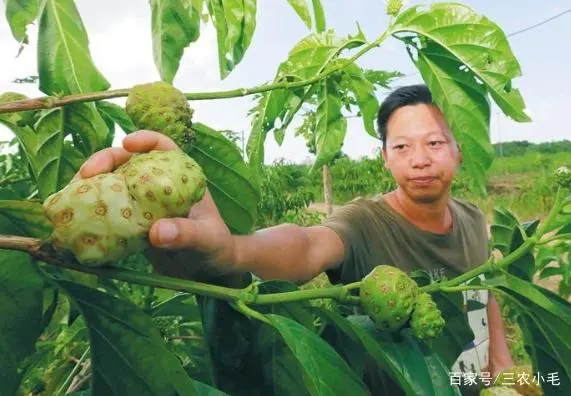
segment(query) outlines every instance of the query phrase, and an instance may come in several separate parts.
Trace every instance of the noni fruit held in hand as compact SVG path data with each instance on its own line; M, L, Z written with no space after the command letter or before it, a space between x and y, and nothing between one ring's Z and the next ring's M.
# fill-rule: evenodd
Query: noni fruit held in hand
M164 134L172 139L183 151L187 152L192 148L195 138L195 134L191 128L192 122L192 118L194 111L190 107L186 98L183 93L171 85L165 82L161 81L137 85L131 88L126 103L126 111L129 116L137 128L156 131Z
M408 320L414 307L414 304L419 291L419 287L414 280L408 277L406 273L395 267L387 265L379 265L372 270L367 276L363 278L360 288L360 298L362 307L365 312L375 323L379 329L393 331L399 330Z
M135 155L126 163L111 173L101 174L87 179L73 181L61 190L47 198L43 205L46 216L52 222L54 229L50 239L55 248L72 252L79 263L90 266L99 266L119 260L131 254L140 252L148 246L147 234L153 222L160 218L186 216L192 206L203 197L206 187L206 178L200 166L190 157L181 151L153 151L149 153Z
M414 309L411 316L410 326L412 329L412 333L416 338L424 340L436 338L440 336L444 327L445 322L436 304L428 293L422 292L417 296Z

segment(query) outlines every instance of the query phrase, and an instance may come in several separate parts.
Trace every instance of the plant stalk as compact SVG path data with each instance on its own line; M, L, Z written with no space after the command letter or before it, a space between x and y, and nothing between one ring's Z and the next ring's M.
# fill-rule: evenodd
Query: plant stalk
M348 66L371 49L380 45L389 35L388 29L378 38L364 47L345 62L343 62L336 66L309 79L295 82L279 82L257 86L252 88L241 88L224 91L193 93L185 93L186 100L207 100L240 97L256 94L278 89L290 89L302 87L312 84ZM48 96L44 97L23 100L2 104L0 104L0 114L32 110L49 109L78 103L82 103L124 97L129 96L130 88L121 89L98 92L75 94L59 97Z

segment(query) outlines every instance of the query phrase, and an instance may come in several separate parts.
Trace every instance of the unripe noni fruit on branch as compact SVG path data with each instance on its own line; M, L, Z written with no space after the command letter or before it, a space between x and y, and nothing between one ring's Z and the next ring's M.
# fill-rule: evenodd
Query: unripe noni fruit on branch
M189 152L195 142L195 134L191 127L194 111L189 105L184 93L165 82L159 81L145 84L136 85L131 88L126 103L126 112L137 128L159 132L169 137L185 152Z
M180 150L152 152L133 155L130 160L111 173L100 174L87 179L73 181L61 190L47 198L43 205L46 216L52 223L54 228L50 240L55 248L72 252L79 263L89 266L100 266L117 261L129 255L143 251L148 245L148 232L153 222L161 218L186 216L193 205L202 199L206 188L206 178L199 164Z
M403 271L393 266L387 265L378 265L368 275L363 278L360 288L360 302L365 312L373 321L379 329L389 331L397 331L402 328L409 319L414 307L415 300L419 292L419 288L416 282Z
M411 316L410 326L412 327L413 334L416 338L426 340L436 338L440 336L445 325L445 321L442 317L441 312L432 298L429 293L422 292L417 297L415 301L415 306Z

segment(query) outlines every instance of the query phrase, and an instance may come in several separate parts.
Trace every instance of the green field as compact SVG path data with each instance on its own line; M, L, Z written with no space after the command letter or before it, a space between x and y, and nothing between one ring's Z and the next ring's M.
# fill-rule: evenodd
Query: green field
M523 142L513 142L503 143L501 157L499 147L495 146L497 155L490 169L487 186L488 197L479 197L471 192L469 178L464 169L460 170L453 185L452 192L455 197L468 200L479 206L491 220L494 206L502 206L507 208L521 220L526 220L543 217L551 206L558 181L555 171L562 166L571 167L571 141L535 144ZM308 166L280 162L265 168L265 182L262 186L266 195L264 206L260 209L264 218L258 226L265 226L286 221L291 221L306 225L308 218L302 211L311 200L314 207L321 208L320 203L324 202L321 171L310 173ZM331 166L334 205L340 205L358 196L366 197L389 191L395 187L393 177L382 167L382 157L354 159L343 156ZM281 207L277 208L269 201L280 202ZM268 208L274 211L269 216ZM314 216L310 220L317 220Z

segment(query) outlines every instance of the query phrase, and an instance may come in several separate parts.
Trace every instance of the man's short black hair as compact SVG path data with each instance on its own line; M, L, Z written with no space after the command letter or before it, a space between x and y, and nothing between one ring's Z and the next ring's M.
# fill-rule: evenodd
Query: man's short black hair
M388 121L391 115L398 109L404 106L419 104L433 104L432 96L428 87L424 84L404 86L397 89L392 92L384 99L379 108L377 116L377 126L380 139L384 147L386 146L387 130Z

